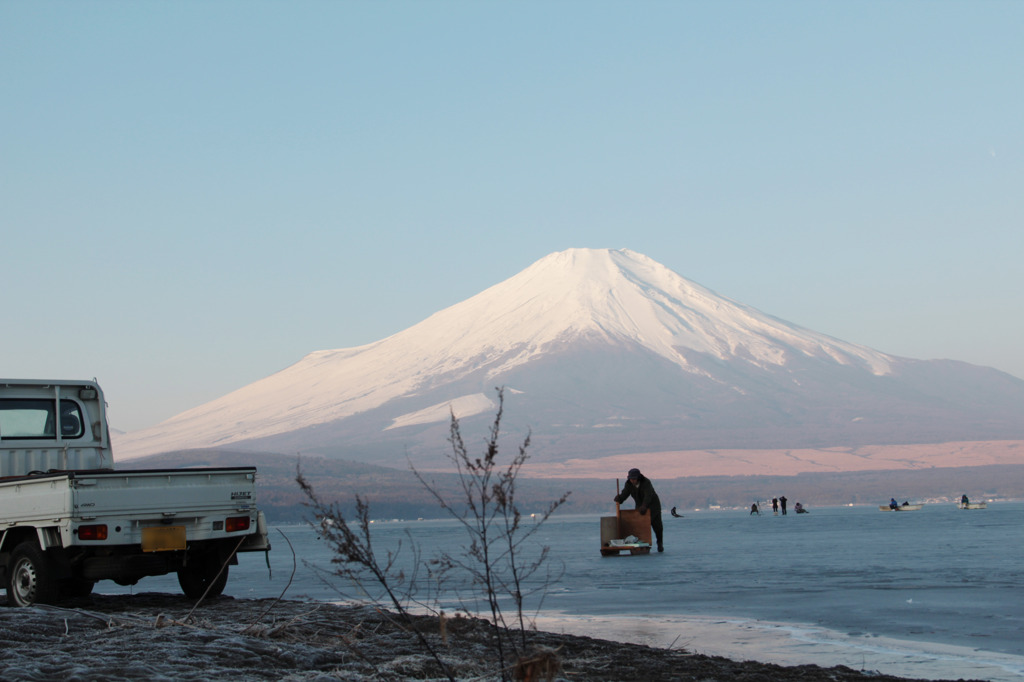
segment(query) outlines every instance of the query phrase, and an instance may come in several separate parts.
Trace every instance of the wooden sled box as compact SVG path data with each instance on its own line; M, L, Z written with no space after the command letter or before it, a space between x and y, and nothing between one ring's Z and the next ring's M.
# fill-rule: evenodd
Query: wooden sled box
M644 515L634 510L617 510L617 516L601 517L601 556L616 556L623 552L627 552L632 555L639 554L649 554L651 550L652 529L649 513ZM635 536L639 542L631 543L622 542L628 536Z

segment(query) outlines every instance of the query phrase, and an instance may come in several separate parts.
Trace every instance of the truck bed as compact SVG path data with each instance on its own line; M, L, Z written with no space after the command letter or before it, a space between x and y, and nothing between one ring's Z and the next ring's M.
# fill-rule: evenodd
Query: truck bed
M227 531L217 525L226 515L251 515L253 531L257 525L254 485L256 471L255 467L229 467L225 468L179 469L106 470L54 472L9 478L0 483L0 531L24 524L39 526L50 523L62 533L64 546L83 544L75 535L76 525L84 523L106 523L110 536L105 544L118 545L141 543L142 528L158 525L185 526L189 540L202 540L226 536Z

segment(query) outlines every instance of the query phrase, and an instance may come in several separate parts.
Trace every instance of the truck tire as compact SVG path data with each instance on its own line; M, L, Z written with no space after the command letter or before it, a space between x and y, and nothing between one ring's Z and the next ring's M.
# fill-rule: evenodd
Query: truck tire
M198 599L204 596L211 597L219 596L224 590L228 577L229 568L226 564L218 577L221 566L219 562L210 559L192 562L177 572L179 584L185 595L192 599Z
M36 604L51 604L56 602L59 596L59 585L53 574L50 563L42 549L33 541L25 541L16 546L11 556L6 587L8 606L24 607Z

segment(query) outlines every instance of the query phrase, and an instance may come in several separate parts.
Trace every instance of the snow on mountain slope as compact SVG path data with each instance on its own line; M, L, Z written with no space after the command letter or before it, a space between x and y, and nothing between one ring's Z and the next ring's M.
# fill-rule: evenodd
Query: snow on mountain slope
M119 460L176 449L225 446L334 422L378 408L394 400L422 394L484 370L489 379L541 358L555 349L581 343L642 347L686 372L710 378L706 362L694 363L694 356L765 369L782 366L799 356L863 370L877 377L891 373L894 357L800 328L723 297L676 274L650 258L628 250L572 249L548 255L518 274L391 337L360 347L312 352L291 367L150 428L127 434L116 441ZM392 417L391 427L447 419L449 413L445 402ZM490 397L471 393L448 398L472 414L490 410Z

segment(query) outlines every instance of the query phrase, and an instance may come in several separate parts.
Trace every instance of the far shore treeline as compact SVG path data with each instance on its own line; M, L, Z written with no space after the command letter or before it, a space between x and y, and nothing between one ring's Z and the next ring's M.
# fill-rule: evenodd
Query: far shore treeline
M748 508L752 502L764 502L775 496L786 495L791 505L800 502L812 511L815 506L870 505L886 503L891 497L915 501L942 500L954 502L965 492L971 499L1024 499L1024 465L994 465L981 467L938 468L837 473L809 473L787 476L713 476L660 479L655 471L650 472L666 510L674 506L683 511L712 508ZM297 464L301 465L303 474L325 501L337 501L347 512L357 493L370 503L372 518L385 519L441 518L442 514L433 498L409 470L392 469L358 462L331 460L316 456L307 457L216 451L212 450L165 454L126 463L122 468L166 468L257 465L258 503L270 523L297 523L310 517L301 492L295 481ZM528 462L516 490L521 512L527 514L541 511L568 490L572 493L558 514L610 514L614 512L615 476L604 479L530 479ZM455 474L431 473L424 474L442 489L456 486Z

